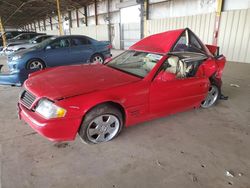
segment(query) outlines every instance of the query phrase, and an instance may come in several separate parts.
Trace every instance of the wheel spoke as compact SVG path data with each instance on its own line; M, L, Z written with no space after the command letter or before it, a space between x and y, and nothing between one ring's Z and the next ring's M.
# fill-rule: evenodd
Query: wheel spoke
M111 134L116 131L117 127L116 129L116 125L115 127L111 127L109 126L107 130L107 133Z
M95 118L94 123L98 126L103 124L104 123L103 118L103 116L98 116L100 117Z
M116 123L117 119L113 116L109 116L108 120L106 122L108 126L110 126L114 123Z
M107 141L105 139L105 135L102 133L101 135L100 133L96 139L97 142L102 142Z
M89 129L89 135L92 136L98 134L99 136L100 133L97 127L95 128L93 128Z

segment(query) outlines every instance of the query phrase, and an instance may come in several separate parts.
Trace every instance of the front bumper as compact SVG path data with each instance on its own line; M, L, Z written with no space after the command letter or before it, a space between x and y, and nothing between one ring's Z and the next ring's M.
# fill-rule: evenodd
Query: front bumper
M0 65L0 85L8 85L17 86L21 86L28 77L29 74L34 72L35 71L37 70L17 70L3 73L2 71L1 73L1 70L3 66L4 65Z
M0 65L0 85L6 85L21 86L24 81L28 78L28 75L25 75L20 72L21 71L9 72L3 73L2 74L1 69L3 66L4 65Z
M18 114L19 118L23 120L27 123L37 132L44 137L51 141L58 141L56 142L63 141L69 141L74 140L78 131L80 125L82 121L82 117L76 118L64 118L47 120L43 118L39 115L36 113L27 109L19 103L18 106Z

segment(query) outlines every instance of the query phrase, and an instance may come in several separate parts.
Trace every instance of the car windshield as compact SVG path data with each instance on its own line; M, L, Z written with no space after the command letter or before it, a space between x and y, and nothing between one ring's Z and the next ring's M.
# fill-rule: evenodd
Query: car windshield
M23 34L20 34L13 38L14 39L20 39L21 36L22 38Z
M35 48L39 49L37 48L41 49L39 48L44 48L54 40L56 39L56 37L52 37L50 38L49 38L36 45Z
M134 75L138 77L144 78L154 67L157 63L162 57L162 55L151 53L145 52L131 51L127 51L125 52L108 63L107 66L111 67L130 74Z

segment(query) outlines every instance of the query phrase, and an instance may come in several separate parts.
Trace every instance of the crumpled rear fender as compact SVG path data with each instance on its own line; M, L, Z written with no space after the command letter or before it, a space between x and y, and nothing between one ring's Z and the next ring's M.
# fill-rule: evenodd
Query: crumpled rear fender
M222 55L216 59L216 62L218 67L216 75L216 79L217 78L221 79L224 68L226 63L226 59L225 56Z
M224 67L225 67L226 60L224 56L222 55L216 59L210 59L205 62L203 63L205 64L202 64L204 75L209 78L213 76L214 76L219 79L221 79Z

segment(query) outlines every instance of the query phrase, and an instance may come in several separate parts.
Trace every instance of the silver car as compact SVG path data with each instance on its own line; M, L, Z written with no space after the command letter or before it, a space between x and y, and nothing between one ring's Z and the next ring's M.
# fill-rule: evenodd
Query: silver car
M26 43L17 44L13 43L15 44L10 43L7 47L6 46L5 53L8 54L21 50L30 48L35 46L39 43L40 43L49 38L54 37L51 35L41 35L37 36L33 38Z

